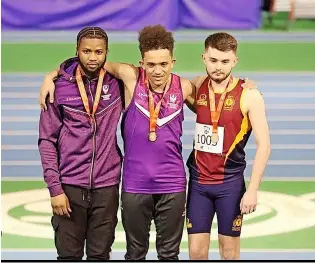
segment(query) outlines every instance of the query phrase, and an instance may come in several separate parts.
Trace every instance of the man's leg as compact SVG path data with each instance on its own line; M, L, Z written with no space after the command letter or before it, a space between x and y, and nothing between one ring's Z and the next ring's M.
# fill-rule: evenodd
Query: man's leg
M153 211L154 208L153 203L153 199L152 195L148 194L138 194L122 192L121 198L122 208L121 206L122 222L125 231L127 244L127 251L125 255L125 260L145 260L149 247L149 241L150 229Z
M181 193L161 194L154 195L154 201L155 205L154 212L154 220L156 228L156 247L158 255L158 260L178 260L179 250L183 232L185 216L186 192L179 192Z
M53 215L52 220L52 225L54 229L55 235L55 244L57 251L58 256L57 259L62 261L67 260L82 260L84 253L84 246L86 230L87 220L87 204L82 197L83 189L74 186L64 185L63 186L64 191L69 200L70 206L72 211L69 218L65 216Z
M215 202L216 211L218 220L219 244L219 248L221 259L228 260L240 260L240 237L243 217L240 210L240 202L245 192L245 184L244 179L233 182L225 183L222 187L222 189Z
M206 185L202 185L194 182L190 182L188 191L187 210L187 214L186 225L188 233L189 254L190 260L208 260L209 249L210 245L210 234L212 222L215 213L214 202L210 197L207 191L210 186Z
M227 236L219 234L219 249L220 255L222 260L240 260L240 237L235 237Z
M88 220L86 240L86 248L87 260L109 260L110 258L111 247L114 241L115 237L115 229L118 221L117 216L118 207L119 203L119 185L114 186L106 187L90 191L90 206L88 210Z

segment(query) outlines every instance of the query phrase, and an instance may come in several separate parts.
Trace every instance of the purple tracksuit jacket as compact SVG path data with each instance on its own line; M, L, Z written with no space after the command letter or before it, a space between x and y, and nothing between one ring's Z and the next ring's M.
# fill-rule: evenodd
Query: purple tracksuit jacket
M123 83L107 72L104 78L100 101L96 113L96 121L95 126L91 121L83 105L75 77L75 73L78 63L77 58L71 58L63 63L60 69L60 73L55 83L55 100L53 104L47 102L48 110L41 113L39 127L39 138L38 143L45 181L52 197L63 193L61 184L67 184L89 189L99 188L119 184L121 172L122 156L119 148L117 142L116 132L123 106ZM90 108L92 110L96 89L98 79L90 79L83 77Z

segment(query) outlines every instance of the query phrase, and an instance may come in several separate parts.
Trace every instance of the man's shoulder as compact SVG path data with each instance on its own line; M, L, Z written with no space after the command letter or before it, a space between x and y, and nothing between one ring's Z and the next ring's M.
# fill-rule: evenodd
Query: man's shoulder
M58 90L62 90L68 87L72 86L76 86L76 80L74 76L72 77L66 77L63 75L58 75L56 79L54 81L56 91Z
M198 92L199 89L207 78L209 76L205 75L202 75L204 76L198 76L196 77L191 81L196 88L196 92Z
M259 106L260 105L264 105L264 101L263 97L261 93L258 89L252 89L246 88L248 89L243 89L242 100L241 98L242 103L242 107L245 109L246 113L250 108Z
M247 88L249 89L244 89L245 93L244 96L245 96L244 98L248 100L252 100L261 99L263 98L261 92L257 89L253 89Z
M180 78L181 84L183 87L191 86L191 81L185 78Z
M76 81L74 77L69 77L69 78L62 75L58 75L58 77L54 80L55 88L55 94L54 94L56 102L59 104L63 101L64 98L73 96L72 95L72 94L76 94L77 86Z

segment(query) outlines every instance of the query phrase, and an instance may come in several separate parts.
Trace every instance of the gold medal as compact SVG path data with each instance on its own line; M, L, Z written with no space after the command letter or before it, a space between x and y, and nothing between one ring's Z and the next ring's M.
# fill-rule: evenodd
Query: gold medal
M157 140L157 136L156 132L152 131L149 133L149 139L151 142L155 142Z

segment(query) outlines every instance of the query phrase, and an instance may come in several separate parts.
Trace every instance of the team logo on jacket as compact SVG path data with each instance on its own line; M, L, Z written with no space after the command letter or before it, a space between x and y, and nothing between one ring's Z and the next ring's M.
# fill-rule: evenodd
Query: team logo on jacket
M233 110L233 106L235 105L235 100L233 96L228 96L225 101L224 104L224 110L229 110L229 111Z
M203 106L207 106L207 96L206 94L201 94L199 97L198 101L197 99L197 105Z
M169 104L168 102L169 107L173 109L177 109L178 108L178 104L176 103L177 97L177 95L175 94L170 94L169 99Z
M102 96L103 100L110 100L111 94L108 94L109 89L109 85L103 85L102 89L103 91L104 96L103 94Z

